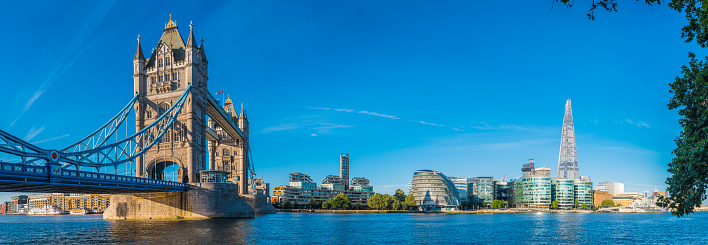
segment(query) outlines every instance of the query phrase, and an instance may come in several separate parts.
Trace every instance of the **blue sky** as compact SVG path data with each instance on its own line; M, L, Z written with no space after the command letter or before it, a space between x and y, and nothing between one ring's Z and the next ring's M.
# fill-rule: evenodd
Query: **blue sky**
M406 190L415 169L435 169L450 176L471 177L519 178L521 165L534 158L537 166L549 166L556 173L565 100L572 99L581 175L591 176L594 181L613 181L626 183L626 191L663 190L674 139L680 131L677 112L666 109L670 96L668 85L688 61L687 52L706 55L696 44L683 42L679 33L686 20L665 5L650 7L635 1L620 4L618 13L597 12L597 21L586 20L587 3L580 1L571 9L548 1L444 1L435 3L420 1L216 1L207 5L176 1L165 2L87 1L70 5L58 2L7 2L1 10L3 57L0 61L3 76L0 94L0 125L2 129L45 148L61 148L94 131L132 99L132 60L140 33L146 57L157 42L170 13L186 39L192 20L197 38L203 37L209 64L209 90L213 93L223 88L236 104L244 103L249 113L253 159L258 176L275 186L287 183L289 172L308 172L318 182L328 174L338 174L339 153L351 154L351 175L368 177L377 192L391 193L398 188ZM15 193L2 193L0 200L6 200Z

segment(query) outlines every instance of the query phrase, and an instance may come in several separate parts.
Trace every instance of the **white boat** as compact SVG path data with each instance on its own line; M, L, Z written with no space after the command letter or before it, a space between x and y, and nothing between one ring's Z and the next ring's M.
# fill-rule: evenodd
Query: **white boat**
M53 206L46 206L42 208L33 208L27 213L30 215L60 215L67 214L69 213L62 210L62 209L55 205L51 205Z
M81 209L77 210L71 210L70 213L72 215L84 215L89 213L88 210L84 209Z

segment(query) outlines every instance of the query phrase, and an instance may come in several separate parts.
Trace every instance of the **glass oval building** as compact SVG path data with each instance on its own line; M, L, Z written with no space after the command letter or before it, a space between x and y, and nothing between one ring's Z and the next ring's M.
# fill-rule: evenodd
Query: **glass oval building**
M450 179L440 172L432 170L419 170L414 172L413 179L411 183L411 191L420 210L427 211L449 211L457 209L460 205L459 196L458 192L454 184Z

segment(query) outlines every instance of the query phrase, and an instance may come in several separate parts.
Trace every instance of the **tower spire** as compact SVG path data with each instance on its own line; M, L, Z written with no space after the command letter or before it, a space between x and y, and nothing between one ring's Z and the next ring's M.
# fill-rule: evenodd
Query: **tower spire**
M134 59L135 60L145 60L142 50L140 42L141 38L140 35L138 35L137 40L138 40L138 44Z
M190 20L190 32L187 43L187 48L197 48L197 46L195 38L193 32L193 26L194 26Z
M575 136L570 97L565 104L565 113L563 122L558 166L557 178L570 179L580 179L579 171Z

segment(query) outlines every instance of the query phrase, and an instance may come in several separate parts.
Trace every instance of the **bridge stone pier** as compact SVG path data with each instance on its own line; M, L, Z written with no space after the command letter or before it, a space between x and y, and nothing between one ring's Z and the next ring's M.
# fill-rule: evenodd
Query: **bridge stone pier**
M250 203L243 199L238 193L236 185L220 183L199 183L194 185L190 185L187 192L161 192L130 194L111 195L110 206L105 212L103 218L112 220L129 219L168 219L179 218L192 219L215 218L254 218L256 213L250 205L260 208L273 205L265 203L254 202Z
M172 126L157 144L136 159L135 170L138 177L181 182L187 184L187 192L159 192L111 195L110 208L104 213L104 219L143 219L186 218L253 218L255 214L275 213L275 209L267 201L266 190L256 191L252 185L254 174L249 154L248 119L242 105L240 115L236 112L230 99L222 106L207 89L208 75L208 64L203 43L197 44L191 22L187 43L183 40L176 23L171 20L166 24L159 42L147 60L143 54L139 38L133 62L134 91L139 97L134 106L136 117L136 132L156 121L189 89L187 97L181 112ZM201 176L206 170L222 172L227 177L215 180Z

